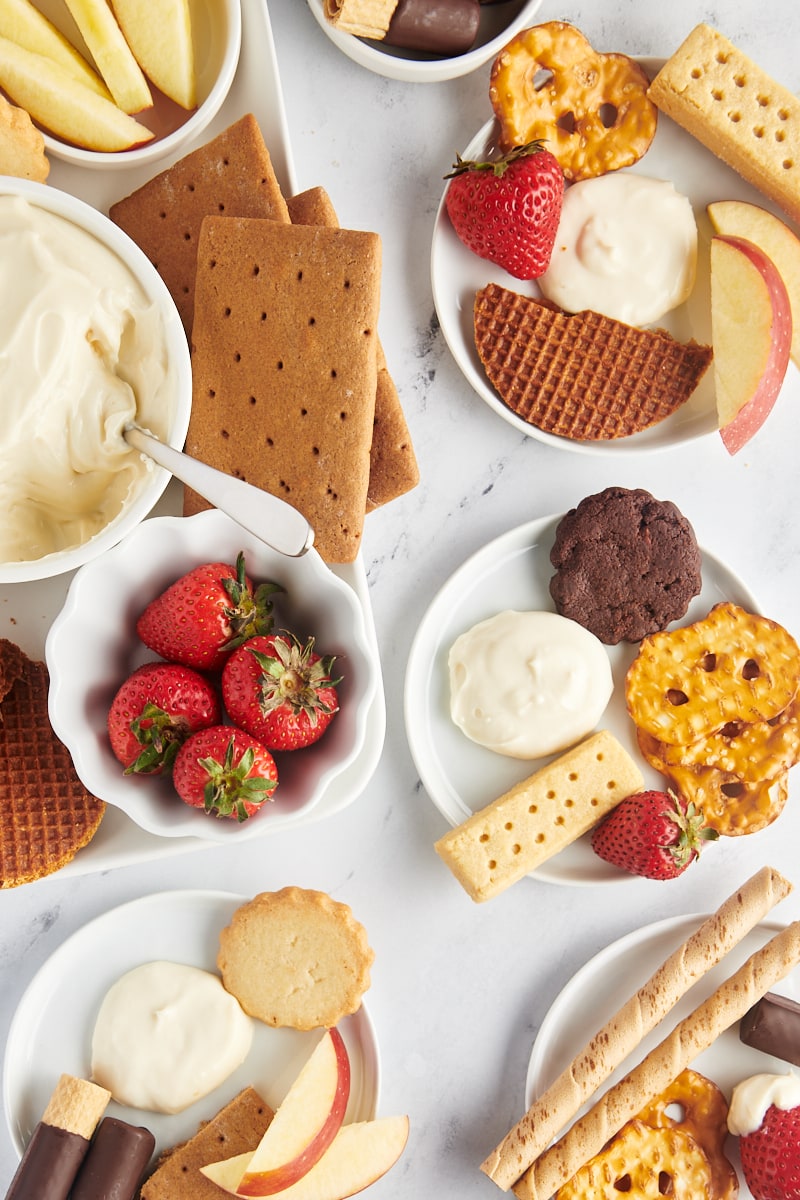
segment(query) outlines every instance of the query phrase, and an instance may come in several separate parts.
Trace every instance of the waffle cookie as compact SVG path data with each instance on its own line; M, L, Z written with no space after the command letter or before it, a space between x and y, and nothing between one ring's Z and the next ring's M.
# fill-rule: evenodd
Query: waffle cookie
M7 888L27 883L58 870L93 838L106 806L87 792L76 775L69 752L52 731L48 718L48 674L45 664L28 659L13 643L0 639L0 806L5 817L0 825L0 887Z
M711 347L677 341L664 332L638 329L589 310L570 315L492 283L476 293L474 312L475 344L488 378L506 405L523 419L546 432L575 440L611 440L643 431L674 413L693 393L712 358Z

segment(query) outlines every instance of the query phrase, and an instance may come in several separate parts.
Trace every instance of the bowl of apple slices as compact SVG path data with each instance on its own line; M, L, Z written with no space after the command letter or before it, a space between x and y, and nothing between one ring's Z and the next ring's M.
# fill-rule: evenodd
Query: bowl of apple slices
M167 156L203 130L219 110L228 93L237 67L241 43L241 0L112 0L19 0L14 6L0 8L0 90L16 105L26 110L43 134L46 151L60 159L83 166L104 169L148 163Z

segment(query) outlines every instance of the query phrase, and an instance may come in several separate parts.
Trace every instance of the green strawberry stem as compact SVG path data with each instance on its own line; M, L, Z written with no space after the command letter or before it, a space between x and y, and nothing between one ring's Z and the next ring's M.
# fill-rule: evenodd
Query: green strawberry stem
M457 153L456 162L450 172L444 178L449 179L471 171L491 171L498 178L502 177L511 164L521 159L542 151L544 147L541 140L535 140L520 146L515 146L505 154L494 160L464 160Z

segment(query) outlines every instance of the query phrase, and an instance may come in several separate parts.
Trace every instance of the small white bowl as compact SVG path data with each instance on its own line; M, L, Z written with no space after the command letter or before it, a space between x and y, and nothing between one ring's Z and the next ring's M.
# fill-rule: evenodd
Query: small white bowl
M174 448L183 449L191 410L191 363L186 336L175 305L164 282L142 251L121 229L90 205L54 187L0 176L0 196L20 196L29 203L65 219L87 232L120 258L127 266L157 310L163 331L171 379L172 408L164 417L160 433ZM172 476L167 471L148 462L140 487L111 522L81 545L29 560L0 563L0 583L26 582L62 574L101 554L137 525L152 510Z
M410 82L439 82L463 76L477 69L496 56L516 33L532 24L542 0L505 0L483 4L478 35L472 48L464 54L449 58L442 58L397 47L382 46L380 42L362 39L338 30L326 19L322 0L308 0L313 15L332 42L347 56L360 65L376 73L392 79Z
M99 152L75 146L42 129L46 151L61 160L85 167L105 170L153 163L178 150L203 131L220 109L230 89L237 68L241 45L241 0L189 0L197 76L198 106L189 113L154 89L154 107L136 115L136 119L156 134L153 140L133 149L115 152ZM90 56L63 1L48 0L39 6L45 14L91 62Z
M189 836L211 841L245 840L297 825L360 754L365 745L368 714L380 681L380 668L370 643L362 608L354 590L328 568L313 549L298 559L281 556L216 509L188 517L155 517L147 520L102 558L78 570L46 641L45 654L50 677L49 709L52 727L71 752L77 773L91 793L126 812L135 823L151 833L166 837ZM336 655L340 711L319 742L303 750L275 755L280 777L274 800L245 822L215 818L182 803L168 778L125 776L109 745L106 723L110 704L121 683L141 663L159 658L136 638L135 621L145 606L175 580L201 562L234 562L240 549L245 552L248 574L254 581L275 580L287 590L274 601L275 629L288 627L303 640L314 635L318 652Z

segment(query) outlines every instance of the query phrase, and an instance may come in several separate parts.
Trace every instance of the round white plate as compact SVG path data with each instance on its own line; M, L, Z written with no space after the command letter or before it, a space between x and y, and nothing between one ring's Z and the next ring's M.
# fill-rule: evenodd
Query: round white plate
M359 38L336 29L325 17L323 0L308 0L311 11L319 26L337 48L354 62L384 77L407 82L438 82L463 76L477 69L494 57L516 33L532 24L542 0L506 0L502 3L483 5L478 33L474 46L463 54L447 59L398 47L383 45L377 41Z
M181 962L215 972L219 933L246 897L219 891L191 890L156 893L117 907L83 926L58 948L37 973L21 999L9 1031L4 1067L4 1105L12 1143L21 1155L61 1073L87 1078L90 1070L91 1040L96 1015L105 993L119 976L141 963L161 959ZM242 1066L214 1091L179 1114L164 1116L111 1103L106 1113L151 1129L156 1139L156 1154L195 1133L200 1122L210 1118L245 1086L252 1085L273 1108L277 1107L319 1038L317 1033L272 1028L256 1021L252 1049ZM339 1024L351 1062L351 1091L346 1121L373 1119L377 1110L380 1080L379 1056L375 1032L365 1007Z
M456 638L476 623L504 609L554 610L548 587L553 570L548 557L560 515L530 521L495 539L466 561L440 589L423 618L410 650L405 681L405 724L411 753L426 791L451 826L456 826L544 764L507 758L470 741L450 719L448 653ZM612 867L593 853L587 835L534 871L534 878L553 883L576 885L631 881L634 877ZM680 625L703 617L715 603L729 599L752 611L759 611L756 601L743 583L715 557L702 551L703 586ZM609 729L639 761L634 729L626 711L623 687L624 676L637 651L638 643L607 647L616 687L598 727ZM663 779L642 762L646 780L652 775L652 786L663 787Z
M557 996L541 1025L533 1047L526 1080L525 1110L558 1076L601 1027L700 924L704 914L670 918L635 931L614 942L583 966ZM702 1002L752 954L784 926L764 921L686 994L661 1025L643 1040L635 1053L609 1078L609 1084L622 1077L668 1034L672 1028ZM742 1044L736 1023L695 1060L692 1067L719 1085L729 1100L734 1084L756 1073L786 1073L790 1068L786 1062ZM800 1001L800 971L794 971L773 990L792 999ZM730 1139L725 1154L738 1169L739 1163L735 1140ZM751 1194L741 1178L740 1200L751 1200ZM590 1108L591 1101L580 1112Z
M431 274L434 303L443 335L462 373L479 396L500 416L520 432L559 448L585 453L621 455L672 448L717 431L713 371L711 366L691 398L677 412L656 426L630 437L612 441L580 442L545 433L515 414L505 405L487 379L474 345L473 308L475 292L491 281L518 293L539 297L537 283L518 280L491 263L471 253L456 236L445 209L443 193L435 221L431 257ZM698 226L698 268L696 285L688 301L656 323L680 340L711 344L709 263L711 226L705 211L707 203L722 199L746 200L770 209L783 218L781 211L662 113L653 143L640 162L627 170L651 177L672 181L676 189L691 200ZM484 126L461 154L467 160L495 153L498 126L494 118ZM800 404L800 372L790 363L779 403ZM640 59L641 64L652 78L661 65L661 60Z

